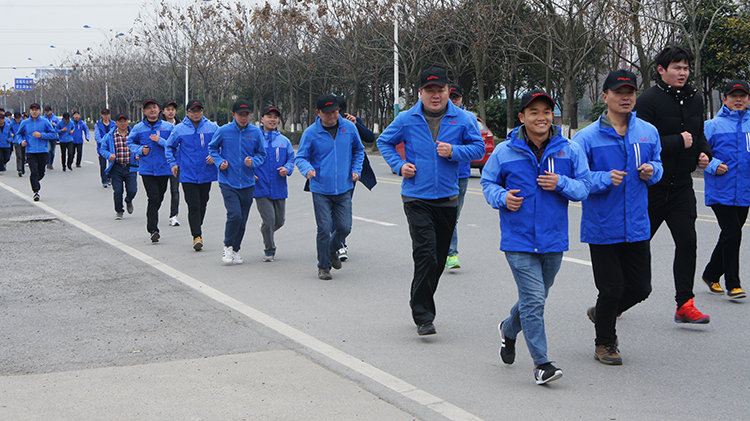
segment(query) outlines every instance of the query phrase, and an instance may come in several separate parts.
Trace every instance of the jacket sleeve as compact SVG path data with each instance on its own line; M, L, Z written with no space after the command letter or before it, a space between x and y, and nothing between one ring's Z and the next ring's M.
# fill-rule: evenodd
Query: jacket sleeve
M359 136L358 131L354 131L352 138L352 173L357 173L355 174L361 175L364 158L364 147Z
M142 156L143 147L140 143L140 133L143 129L137 125L131 131L127 139L127 143L128 147L132 153L138 156Z
M358 133L359 133L360 139L363 143L371 143L375 142L375 138L374 133L365 126L362 122L361 118L357 117L357 121L356 125Z
M484 196L487 202L492 208L497 209L506 208L506 202L507 190L502 183L500 171L501 171L501 165L500 154L501 148L497 147L487 161L483 169L480 182Z
M559 179L556 191L565 198L572 201L581 201L587 198L591 188L590 173L586 157L580 145L571 142L570 145L571 158L573 162L573 178L563 175L558 175Z
M44 127L45 125L44 133L41 134L41 139L50 140L57 139L58 137L57 132L49 121L45 121Z
M286 160L284 166L287 171L287 176L290 176L293 172L295 165L295 155L293 147L290 141L286 138L284 138L286 142L287 155Z
M83 123L82 125L83 129L82 129L84 136L82 137L86 139L86 141L90 141L90 132L86 123Z
M214 134L208 146L209 153L213 160L215 165L218 169L223 162L226 161L220 154L220 149L223 144L224 130L218 129Z
M611 171L593 171L589 170L589 186L590 184L589 194L600 194L612 188ZM578 144L587 162L589 161L590 152L588 143L584 132L583 131L576 134L573 139L573 143Z
M453 152L450 160L462 162L465 161L473 161L481 158L485 153L485 146L476 122L469 121L464 127L464 131L461 145L453 145Z
M398 153L396 149L396 146L404 141L404 135L405 129L403 131L402 116L406 114L400 114L383 132L378 138L377 141L378 148L385 160L393 171L400 175L402 166L407 163Z
M178 149L180 145L180 138L177 134L177 130L173 130L168 138L165 142L165 155L167 163L170 168L177 164L176 157Z
M101 140L100 155L104 158L108 160L111 155L115 154L114 150L113 131L104 136Z
M653 102L654 102L651 96L642 96L636 103L634 108L637 117L655 126L656 126L656 116L660 110L654 109ZM684 148L684 141L681 134L671 135L659 136L660 138L661 148L667 156L674 156L679 155Z
M256 140L255 145L253 152L254 155L251 158L252 161L251 166L253 168L257 168L261 166L265 162L266 154L262 139L262 133L258 132L258 136L256 136Z
M654 171L653 175L646 181L647 186L651 186L655 184L660 181L663 175L663 166L661 158L661 153L662 151L660 142L654 142L655 146L653 151L653 155L647 163L653 166ZM655 127L651 127L652 132L649 137L659 136L657 129Z
M307 131L305 131L302 136L295 158L295 163L303 177L306 177L308 172L314 169L309 160L312 149L311 140L309 135Z

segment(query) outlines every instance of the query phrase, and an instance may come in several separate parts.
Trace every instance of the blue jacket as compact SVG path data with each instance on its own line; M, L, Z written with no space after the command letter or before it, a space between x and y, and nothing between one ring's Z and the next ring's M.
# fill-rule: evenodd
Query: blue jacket
M75 124L74 130L72 135L74 144L82 144L85 138L87 141L90 137L89 130L85 122L80 120L76 123L73 119L74 126Z
M595 122L577 133L573 140L580 145L586 154L591 174L591 189L588 198L582 202L583 212L581 223L581 242L601 245L650 240L651 230L648 212L648 187L657 183L662 177L663 169L660 157L661 143L657 129L649 123L637 118L635 112L631 112L628 128L624 139L613 129L605 113ZM640 180L637 168L644 163L652 165L655 171L648 181ZM610 174L613 169L628 172L621 184L615 187L612 183Z
M314 170L316 174L314 178L310 179L309 187L312 192L325 195L338 195L350 191L355 187L351 175L355 173L361 175L364 156L364 149L356 125L342 117L338 118L338 129L335 139L326 131L318 117L315 123L306 129L302 135L295 159L296 164L302 175L306 176L310 170Z
M402 179L402 196L429 200L439 199L458 195L459 162L471 161L481 158L485 152L485 146L478 128L475 117L455 106L449 100L447 111L442 119L437 141L452 144L453 154L451 158L440 157L437 152L437 144L433 139L422 109L421 99L411 109L399 114L380 136L377 142L380 152L393 171L400 173L402 166L408 162L414 164L417 169L415 176ZM396 146L404 141L405 153L405 160L397 153Z
M179 166L180 182L194 183L198 184L209 183L217 180L217 169L215 165L206 163L206 158L210 155L208 146L219 126L203 117L196 128L193 122L187 117L176 125L166 143L165 153L167 162L170 168L175 165Z
M55 129L60 120L60 118L59 118L53 114L52 114L48 117L46 114L42 113L39 117L47 119L52 125ZM58 137L54 138L57 139L57 138Z
M704 127L705 136L712 150L713 158L704 172L705 184L705 206L716 204L745 207L750 206L750 111L731 111L723 105L721 110L715 118L705 122ZM716 175L716 169L722 163L727 165L728 171L722 175Z
M97 144L97 153L101 153L101 143L103 138L112 130L116 127L116 123L114 121L110 121L109 125L105 125L101 119L95 124L95 140Z
M501 233L501 250L517 252L544 253L567 251L569 246L567 209L569 201L580 201L587 198L590 187L590 176L586 157L579 145L571 142L560 134L559 127L553 127L552 139L545 149L539 163L527 143L523 132L518 126L508 135L508 139L497 147L486 163L482 173L481 182L485 198L492 207L499 210ZM546 172L556 173L559 177L557 188L553 191L544 190L538 185L537 178ZM516 195L524 198L522 205L517 211L510 211L506 204L507 190L521 189Z
M68 120L66 124L65 119L61 119L55 126L55 130L58 134L59 143L72 143L73 139L72 132L75 128L75 124L72 120ZM62 131L63 128L67 128L68 130Z
M218 180L220 184L225 184L236 189L243 189L255 186L255 169L261 166L265 159L265 153L262 141L262 134L259 128L250 123L243 130L237 125L236 120L219 128L215 133L208 147L210 154L214 160L214 164L218 169L224 161L228 161L228 167L224 170L219 169ZM250 168L244 162L246 157L250 157L252 161Z
M257 167L255 173L257 177L254 193L255 198L263 197L275 200L288 198L287 178L291 175L294 169L294 150L290 141L277 130L268 132L264 131L261 126L262 140L266 155L265 161L262 165ZM286 167L288 177L281 177L277 168Z
M20 128L20 126L23 121L23 119L16 123L15 119L11 119L11 121L10 125L12 130L13 142L14 143L20 144L23 139L21 136L17 136L16 134L17 134Z
M3 149L11 148L13 141L13 129L11 124L6 118L5 123L0 129L0 148L5 148Z
M153 124L149 123L145 117L142 121L135 125L131 131L127 141L129 147L131 151L139 156L140 167L139 171L141 175L162 176L167 176L172 175L171 168L167 163L165 153L165 148L166 142L175 126L163 120L158 120ZM143 146L148 146L150 150L147 156L143 156ZM158 141L151 141L150 136L154 134L158 135Z
M114 141L114 133L117 128L107 133L101 141L101 146L100 155L108 161L108 165L105 171L108 175L114 165L114 161L109 161L110 155L116 155L116 151ZM130 162L129 173L138 172L139 168L139 163L134 153L130 152ZM130 134L131 130L128 126L128 134Z
M19 143L25 140L27 142L26 149L26 153L49 153L49 141L52 140L57 139L57 134L51 123L47 119L40 116L35 121L32 117L22 121L16 136L20 138ZM38 131L41 135L41 138L33 137L33 133Z

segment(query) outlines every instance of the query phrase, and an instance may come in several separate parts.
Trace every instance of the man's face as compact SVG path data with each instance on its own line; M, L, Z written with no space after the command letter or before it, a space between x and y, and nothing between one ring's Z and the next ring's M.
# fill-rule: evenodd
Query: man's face
M554 117L554 113L550 103L544 99L540 98L531 102L519 115L519 119L524 125L527 132L539 136L547 136L552 125Z
M110 113L103 113L101 114L102 120L106 121L110 119Z
M52 111L53 110L45 110L45 115L47 116L51 116L53 114Z
M339 110L335 110L325 113L324 114L321 110L317 110L317 114L321 119L321 124L325 127L332 127L336 125L338 121L339 117Z
M442 111L446 108L449 97L449 90L448 86L441 86L433 84L425 87L419 90L420 98L422 100L424 108L428 111L434 113L438 113Z
M35 119L39 117L41 114L41 110L38 108L31 108L29 111L30 116Z
M75 122L79 122L80 120L80 114L76 113L74 114L73 115L73 119Z
M157 119L159 114L160 109L158 105L153 103L149 103L144 107L143 111L149 121L153 121Z
M128 119L123 118L116 121L116 125L118 129L119 130L125 132L123 131L127 131L127 129L129 121Z
M747 108L750 101L750 96L745 92L741 90L735 90L725 97L724 98L724 105L731 111L739 110L743 111Z
M165 107L163 111L164 115L167 119L174 119L177 112L177 110L174 106L170 105L170 106Z
M16 122L20 122L22 119L22 117L20 116L14 116L14 118Z
M190 120L195 123L197 123L201 121L204 115L204 111L202 107L195 107L189 110L188 109L187 115ZM167 115L167 110L171 108L173 109L173 107L169 107L165 108L165 115Z
M263 124L263 128L267 131L272 131L276 130L280 119L280 115L273 111L266 114L261 117L261 123Z
M607 90L602 96L603 100L608 107L608 112L623 114L628 114L633 110L636 99L636 90L630 86L622 86L614 90Z
M250 120L250 112L248 111L242 111L238 113L233 113L233 117L236 121L239 126L243 126L243 127L248 125Z
M463 97L457 94L453 93L449 95L449 97L451 101L455 106L460 108L462 104L463 98Z
M682 88L687 81L690 71L689 65L685 59L679 62L673 62L668 65L667 69L664 69L662 65L657 66L657 70L661 76L662 80L668 85L678 88Z

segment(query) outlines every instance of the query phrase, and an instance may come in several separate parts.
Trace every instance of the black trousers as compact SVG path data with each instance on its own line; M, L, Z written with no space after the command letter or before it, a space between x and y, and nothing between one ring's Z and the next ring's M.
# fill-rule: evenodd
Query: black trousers
M159 232L158 225L158 213L165 194L166 193L169 176L160 176L142 175L142 181L148 198L146 217L147 215L147 231L150 233Z
M73 145L70 141L66 143L59 143L61 153L60 153L62 169L65 170L66 166L67 167L72 169L72 165L74 157L73 154Z
M169 175L170 191L171 198L170 207L170 218L178 215L179 211L179 184L180 186L179 176Z
M182 185L185 201L188 207L188 221L193 238L202 236L202 225L205 215L211 187L211 182L199 184L195 183L181 183Z
M42 153L27 153L26 156L30 171L30 182L32 190L35 193L39 191L41 187L40 182L45 177L45 171L49 155L46 151Z
M82 158L82 154L83 144L81 143L72 143L75 154L75 157L76 167L80 167L81 166Z
M596 334L595 345L614 344L617 339L615 326L617 315L627 310L648 297L651 291L651 264L650 241L601 245L589 244L592 265L596 287L599 292L596 304Z
M25 174L25 170L26 156L25 147L21 145L16 143L14 144L14 148L16 155L16 162L17 172L21 172L21 174Z
M8 145L11 147L5 148L0 148L0 171L6 171L6 165L10 160L13 150L13 149L12 145Z
M691 183L683 186L672 188L653 187L649 188L649 215L651 226L651 238L655 235L662 223L666 222L670 230L675 246L675 252L673 264L673 274L676 293L675 297L678 308L694 297L693 290L696 267L696 261L697 239L695 225L697 215L695 194Z
M714 249L709 262L703 271L703 277L712 282L719 282L720 276L724 276L727 290L741 287L739 272L739 263L740 247L742 239L742 228L748 217L748 207L717 205L710 206L715 214L721 230L718 242Z
M457 218L457 207L438 207L423 201L404 202L404 209L409 225L409 229L412 241L414 272L411 288L411 295L410 304L414 322L418 325L434 321L436 313L434 298L439 279L443 272Z

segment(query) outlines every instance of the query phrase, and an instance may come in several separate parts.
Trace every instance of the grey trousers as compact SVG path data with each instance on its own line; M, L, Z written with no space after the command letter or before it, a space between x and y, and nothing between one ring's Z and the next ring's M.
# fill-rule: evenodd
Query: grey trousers
M265 254L275 254L276 248L274 240L274 232L281 228L285 222L285 199L272 199L261 197L255 198L256 206L262 220L260 228L263 239Z

